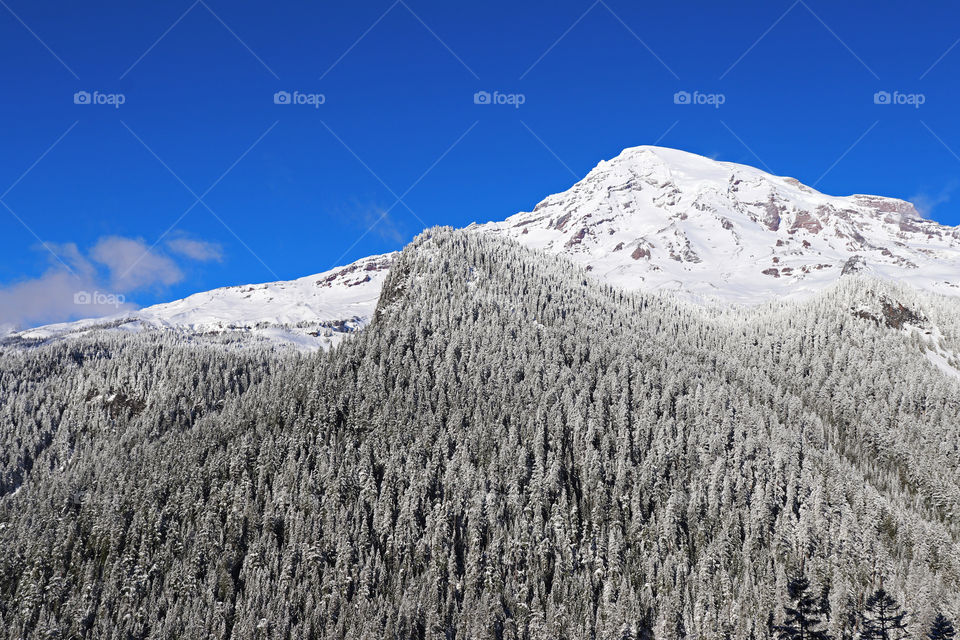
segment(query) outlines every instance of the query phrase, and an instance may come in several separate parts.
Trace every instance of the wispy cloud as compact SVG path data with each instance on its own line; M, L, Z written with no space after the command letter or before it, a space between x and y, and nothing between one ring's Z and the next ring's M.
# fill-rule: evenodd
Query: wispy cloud
M203 262L213 261L218 262L222 261L223 257L222 247L218 244L187 238L177 238L167 242L167 247L170 251L196 261Z
M952 180L941 189L935 192L922 192L914 196L910 199L918 211L923 217L927 218L931 217L935 208L950 201L953 194L960 185L960 181Z
M375 233L385 240L395 243L400 243L405 241L406 237L401 225L394 214L389 209L382 207L366 208L363 213L363 224L368 227L372 226Z

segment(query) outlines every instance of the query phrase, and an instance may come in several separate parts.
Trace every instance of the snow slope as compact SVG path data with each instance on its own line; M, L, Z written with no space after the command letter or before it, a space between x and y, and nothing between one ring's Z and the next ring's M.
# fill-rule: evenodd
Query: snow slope
M470 225L473 231L508 236L533 248L567 255L599 279L627 289L670 290L689 300L752 305L773 299L807 297L833 284L845 273L866 273L946 295L960 295L960 229L923 219L908 201L869 195L828 196L789 178L775 176L753 167L718 161L674 149L643 146L626 149L614 159L602 162L568 191L547 197L530 212L517 213L504 221ZM107 327L122 330L153 328L197 334L237 333L307 348L328 347L367 323L372 316L383 281L395 254L387 254L293 281L223 288L111 318L42 327L14 334L12 339L50 338Z

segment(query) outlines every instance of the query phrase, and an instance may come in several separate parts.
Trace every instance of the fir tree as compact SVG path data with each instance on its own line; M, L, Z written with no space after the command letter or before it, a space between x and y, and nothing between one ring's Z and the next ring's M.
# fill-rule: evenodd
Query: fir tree
M809 579L799 574L788 582L788 594L793 606L783 606L786 613L786 619L783 624L775 627L779 638L783 640L828 640L830 636L824 631L819 628L821 624L822 607L818 600L810 591Z
M932 624L927 636L931 640L952 640L955 636L954 624L941 613L938 614Z
M906 613L902 611L896 600L881 587L867 599L863 616L863 627L859 636L861 640L899 640L906 636L906 625L904 621Z

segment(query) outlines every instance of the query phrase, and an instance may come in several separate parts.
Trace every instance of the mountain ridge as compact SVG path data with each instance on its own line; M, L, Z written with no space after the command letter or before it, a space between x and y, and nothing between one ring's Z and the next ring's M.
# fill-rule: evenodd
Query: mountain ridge
M960 296L960 227L949 227L924 218L909 201L873 195L829 196L790 177L777 176L747 165L715 160L684 151L647 145L627 148L614 158L602 161L568 190L548 196L528 212L520 212L503 220L467 226L468 230L507 236L535 249L562 254L589 270L594 278L624 289L671 291L682 298L702 304L758 304L768 300L809 297L849 273L864 273L945 295ZM217 289L119 316L45 326L12 334L12 340L46 340L108 326L125 330L157 329L196 333L230 332L307 349L329 348L371 320L385 275L397 253L364 258L348 265L295 280Z

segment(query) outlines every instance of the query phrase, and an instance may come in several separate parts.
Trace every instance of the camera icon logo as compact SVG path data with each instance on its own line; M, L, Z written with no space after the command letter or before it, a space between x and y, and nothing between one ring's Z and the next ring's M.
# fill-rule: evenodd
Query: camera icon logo
M875 104L882 105L891 104L891 94L887 91L879 91L874 94L873 100Z
M680 105L691 104L691 94L686 91L679 91L674 94L673 99L674 103Z
M73 295L74 304L79 305L87 305L91 304L92 300L90 292L85 291L78 291Z
M82 105L91 104L91 94L86 91L79 91L74 93L73 100L74 104Z
M282 105L287 104L291 104L291 94L286 91L279 91L274 94L273 100L275 104Z
M491 104L491 94L486 91L479 91L474 94L474 104Z

